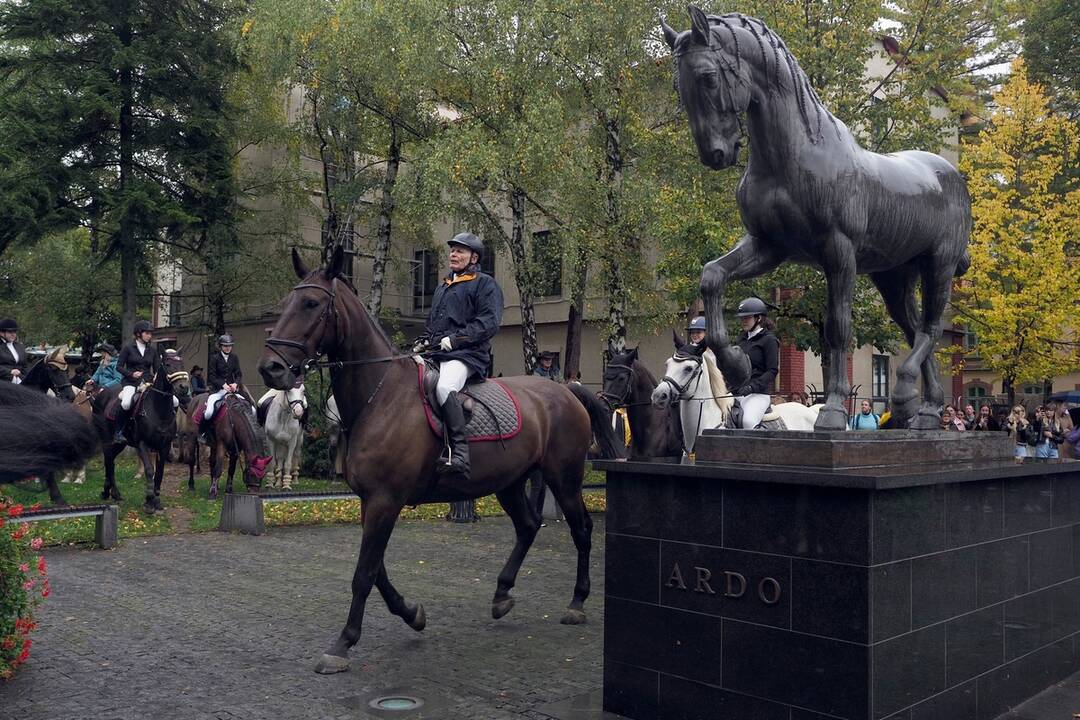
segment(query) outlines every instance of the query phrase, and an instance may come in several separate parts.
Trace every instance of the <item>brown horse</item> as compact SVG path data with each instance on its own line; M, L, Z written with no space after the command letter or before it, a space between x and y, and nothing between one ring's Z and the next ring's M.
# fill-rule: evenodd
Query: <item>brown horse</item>
M225 458L229 461L225 492L231 493L238 460L242 453L245 459L244 483L249 492L257 491L261 485L267 466L271 459L265 453L265 437L261 427L256 422L251 404L245 397L237 394L228 394L221 400L210 428L207 432L207 442L210 449L210 472L211 480L208 495L208 499L216 499L219 491L219 482L223 471ZM209 394L196 396L189 405L188 422L197 430L199 423L194 414L201 415ZM189 489L194 489L194 467L198 454L198 444L187 458L189 469Z
M411 356L399 353L341 274L345 256L339 246L327 267L309 273L294 249L292 264L301 282L288 294L258 369L269 387L291 389L297 376L324 354L328 357L334 393L348 441L345 480L362 501L362 544L352 583L352 602L346 625L314 669L324 674L348 669L348 650L360 640L365 603L373 586L378 588L391 613L400 617L415 631L423 630L427 619L422 604L407 602L392 585L384 564L384 552L398 516L404 505L472 499L494 493L513 522L517 541L498 578L491 615L498 620L515 604L510 594L521 564L539 528L539 519L526 501L525 484L530 472L538 469L562 509L578 552L577 575L571 601L562 620L565 625L585 622L583 606L591 588L588 570L592 525L581 494L590 430L589 415L567 387L541 377L513 377L503 381L517 398L523 419L520 433L504 442L475 443L470 449L473 469L470 479L436 474L435 467L441 443L429 429L417 386L417 367Z

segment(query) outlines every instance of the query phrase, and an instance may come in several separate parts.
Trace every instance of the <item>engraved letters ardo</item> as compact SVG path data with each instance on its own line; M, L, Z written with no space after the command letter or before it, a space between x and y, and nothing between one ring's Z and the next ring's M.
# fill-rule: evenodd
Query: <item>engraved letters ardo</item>
M684 569L679 561L675 561L665 583L666 588L708 595L719 595L725 598L735 600L751 597L767 605L776 605L781 600L782 590L779 581L772 577L753 578L749 579L742 573L730 570L714 571L711 567L689 566Z

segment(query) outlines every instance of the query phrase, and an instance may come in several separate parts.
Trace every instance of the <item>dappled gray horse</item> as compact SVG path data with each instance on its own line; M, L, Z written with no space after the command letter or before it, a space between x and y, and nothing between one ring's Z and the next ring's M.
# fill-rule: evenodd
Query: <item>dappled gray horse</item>
M701 284L708 324L707 344L714 352L729 387L740 387L750 375L746 354L729 342L721 308L727 283L766 274L786 260L813 265L825 271L828 288L825 335L829 364L826 401L814 429L843 430L848 422L844 402L850 390L844 357L851 344L852 300L856 273L869 274L913 350L898 369L891 409L899 427L938 428L943 395L933 351L942 331L942 318L954 277L964 274L970 262L966 249L971 229L970 197L961 174L943 158L930 152L908 151L884 156L861 149L846 126L825 109L806 76L781 39L760 20L735 13L712 17L690 6L691 30L679 33L662 23L665 38L674 53L676 88L702 163L715 170L735 164L741 144L740 114L745 112L752 153L736 194L746 233L729 253L704 265ZM919 368L924 381L921 408L915 382ZM915 285L922 280L921 316L916 302Z

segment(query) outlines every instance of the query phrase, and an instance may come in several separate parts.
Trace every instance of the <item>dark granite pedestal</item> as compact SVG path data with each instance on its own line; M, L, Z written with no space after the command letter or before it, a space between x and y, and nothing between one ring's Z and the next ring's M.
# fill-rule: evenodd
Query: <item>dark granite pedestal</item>
M1080 668L1080 462L1012 460L1005 435L939 433L755 433L708 434L699 439L697 463L603 461L594 464L607 472L604 709L637 720L704 718L711 720L990 720ZM769 466L744 461L769 459Z

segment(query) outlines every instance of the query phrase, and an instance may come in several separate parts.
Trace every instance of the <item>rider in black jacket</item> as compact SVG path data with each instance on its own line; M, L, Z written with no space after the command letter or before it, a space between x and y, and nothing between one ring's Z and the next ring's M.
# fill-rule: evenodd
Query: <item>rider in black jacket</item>
M470 376L487 376L490 362L490 341L500 326L503 304L502 292L493 278L481 272L479 266L484 248L481 240L472 233L461 233L450 239L450 273L435 292L424 335L414 343L414 351L435 348L432 358L439 363L440 374L436 394L447 429L447 448L438 465L439 471L457 473L467 477L470 471L468 447L464 432L465 422L458 394Z
M242 397L246 397L245 390L242 384L242 372L238 358L233 352L234 342L233 337L228 334L220 335L218 340L219 352L212 355L208 362L207 370L208 386L211 394L206 403L200 428L204 432L209 426L217 403L229 393L239 393Z
M160 367L161 361L156 347L152 345L152 329L149 321L141 320L136 322L133 331L133 340L123 347L117 359L117 369L122 377L122 388L119 395L120 406L116 413L115 422L116 431L115 442L120 443L127 442L123 434L123 430L129 418L128 414L131 409L132 402L137 389L140 385L151 382L154 374Z
M19 328L17 322L12 319L2 319L0 323L0 381L19 382L26 369L27 353L25 348L17 339Z
M757 427L768 410L775 379L779 369L779 341L770 329L765 302L753 296L741 302L736 313L744 330L737 344L750 360L751 376L743 386L734 390L742 409L742 429L753 429Z

